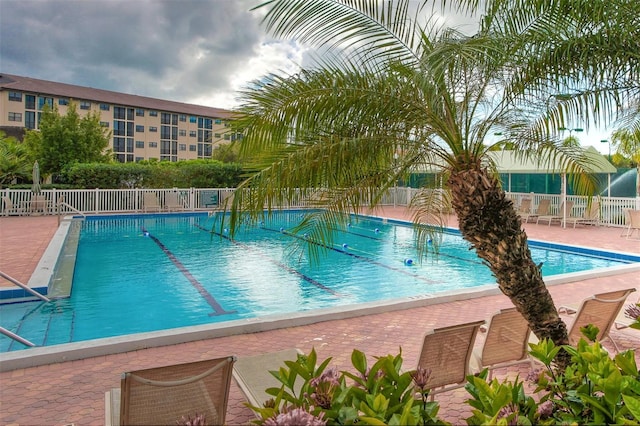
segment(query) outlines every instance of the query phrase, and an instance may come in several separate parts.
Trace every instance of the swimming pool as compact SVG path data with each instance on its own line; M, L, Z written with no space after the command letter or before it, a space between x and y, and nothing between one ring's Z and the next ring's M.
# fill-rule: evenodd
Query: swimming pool
M406 262L415 257L413 228L408 224L397 221L353 217L351 224L337 234L336 242L319 264L311 264L303 253L291 251L294 242L306 236L287 232L301 219L301 212L279 212L259 227L241 230L233 241L222 235L210 234L214 219L205 214L170 214L90 217L82 221L75 264L73 291L70 297L48 303L36 302L5 304L0 307L3 326L39 345L47 346L192 326L239 321L393 300L428 297L453 291L462 291L490 285L494 281L487 267L483 265L457 233L452 230L444 234L439 255L420 262ZM607 258L606 253L586 250L576 255L566 247L530 242L534 261L542 264L545 277L611 267L634 261L631 257ZM0 351L5 352L25 348L6 337L0 335Z

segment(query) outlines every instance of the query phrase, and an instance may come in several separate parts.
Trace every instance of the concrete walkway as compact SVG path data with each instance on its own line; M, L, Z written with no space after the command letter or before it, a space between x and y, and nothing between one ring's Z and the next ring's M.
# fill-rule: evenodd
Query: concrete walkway
M486 319L496 310L512 305L506 297L499 295L346 319L327 321L310 325L198 341L28 368L0 373L0 423L6 425L30 424L47 425L100 425L104 423L104 392L119 385L120 372L229 355L246 356L293 347L308 352L315 347L320 359L333 357L333 365L340 369L350 369L350 354L355 347L370 356L396 353L401 346L406 368L415 367L423 333L429 329L473 320ZM56 217L0 217L0 270L24 282L28 281L57 226ZM620 238L621 228L590 227L564 230L558 226L526 224L525 228L530 238L640 254L640 241ZM597 292L633 287L640 289L640 272L631 272L613 276L588 279L568 284L550 286L549 290L557 305L577 302ZM463 389L437 395L441 417L455 424L462 424L471 411L464 402L467 396ZM229 425L247 424L254 418L252 411L244 406L245 399L236 384L232 382L227 419ZM611 333L622 348L640 348L640 331L625 329ZM386 217L409 218L404 209L384 209L374 214ZM526 374L526 367L497 370L496 377L501 377ZM639 294L635 293L630 300L636 300ZM455 226L455 220L451 217L450 225Z

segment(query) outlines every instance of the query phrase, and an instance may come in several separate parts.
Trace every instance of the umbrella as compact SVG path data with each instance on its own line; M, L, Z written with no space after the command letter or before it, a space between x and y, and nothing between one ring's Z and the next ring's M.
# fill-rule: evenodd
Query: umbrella
M34 194L40 194L41 190L40 179L40 171L38 161L36 160L33 166L32 177L33 182L32 187L31 189Z

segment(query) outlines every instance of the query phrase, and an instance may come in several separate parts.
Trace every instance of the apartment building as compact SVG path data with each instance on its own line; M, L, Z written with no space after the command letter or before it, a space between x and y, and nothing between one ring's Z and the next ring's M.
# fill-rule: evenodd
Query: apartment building
M111 131L110 146L119 162L131 162L149 159L172 161L211 157L213 149L217 144L233 141L243 136L231 132L228 124L233 115L232 111L221 109L170 101L25 77L0 73L0 129L11 135L21 134L24 129L37 129L44 105L57 108L61 115L66 114L68 106L73 103L81 117L91 111L99 113L101 125Z

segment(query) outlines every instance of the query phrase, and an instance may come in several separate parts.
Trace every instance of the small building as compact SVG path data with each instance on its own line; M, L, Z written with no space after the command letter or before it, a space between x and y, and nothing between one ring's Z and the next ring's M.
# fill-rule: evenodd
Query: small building
M111 131L110 146L119 162L130 162L152 159L171 161L202 158L211 158L213 149L216 145L242 138L241 134L232 133L229 128L229 121L234 115L228 110L146 97L19 76L1 73L0 78L0 130L19 139L24 133L24 129L37 129L42 110L45 106L56 107L61 115L66 114L68 106L72 101L81 117L92 111L99 113L101 125Z

